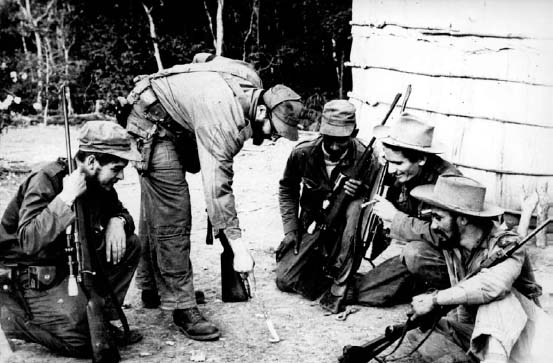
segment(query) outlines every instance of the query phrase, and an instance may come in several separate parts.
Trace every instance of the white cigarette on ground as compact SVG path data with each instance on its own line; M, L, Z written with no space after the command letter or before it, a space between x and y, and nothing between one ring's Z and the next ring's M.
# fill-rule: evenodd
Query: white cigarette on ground
M270 336L269 342L273 343L277 343L280 342L280 339L276 331L273 323L271 319L269 318L266 319L266 324L270 333L271 337Z

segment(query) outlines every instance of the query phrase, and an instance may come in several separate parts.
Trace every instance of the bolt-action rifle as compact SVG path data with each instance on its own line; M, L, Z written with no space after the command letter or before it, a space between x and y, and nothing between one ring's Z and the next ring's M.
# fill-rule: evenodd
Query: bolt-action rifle
M314 222L309 227L307 232L313 234L316 230L327 231L325 232L336 233L339 227L339 219L343 216L348 205L353 198L346 193L344 187L345 182L349 179L355 179L359 180L370 173L372 168L371 163L374 145L376 139L374 136L365 149L361 157L347 174L342 173L337 177L330 195L322 204L322 208ZM381 124L385 124L401 97L401 93L397 93L390 107Z
M88 301L86 311L91 340L92 354L92 360L96 363L115 363L120 361L120 355L114 340L110 335L108 324L104 316L105 299L98 295L95 288L95 279L101 276L100 271L96 271L99 267L96 249L87 238L87 232L86 215L81 201L78 197L74 203L73 208L75 215L75 221L66 229L68 265L70 274L69 278L68 295L73 296L78 295L77 281ZM65 132L68 170L70 174L74 171L75 167L71 152L69 125L67 111L65 86L62 86L62 104ZM128 334L128 325L126 319L122 319L126 334ZM118 307L117 298L112 303ZM76 267L73 256L76 258ZM102 284L107 282L102 279Z
M398 347L405 334L409 331L421 327L431 327L440 319L456 306L442 306L425 315L412 318L410 316L404 324L391 325L385 328L384 334L360 346L354 346L348 345L343 348L343 354L338 359L340 363L367 363L374 359L378 360L378 356L395 342L400 340ZM540 231L553 221L553 219L549 218L541 224L531 233L519 242L504 249L500 249L494 254L487 259L474 271L465 277L465 281L479 273L482 269L491 267L503 262L509 258L519 249L529 241Z
M381 220L372 210L372 205L369 206L370 203L366 203L369 208L367 220L362 233L362 256L368 260L374 267L373 260L388 246L389 242L382 237L384 237L383 224ZM376 195L380 196L384 196L386 188L384 182L385 182L388 166L387 161L384 166L379 170L376 178L376 182L373 188L371 188L371 192L369 200L373 200ZM411 93L412 86L408 84L401 108L401 113L405 112L406 105ZM366 258L367 252L370 257Z

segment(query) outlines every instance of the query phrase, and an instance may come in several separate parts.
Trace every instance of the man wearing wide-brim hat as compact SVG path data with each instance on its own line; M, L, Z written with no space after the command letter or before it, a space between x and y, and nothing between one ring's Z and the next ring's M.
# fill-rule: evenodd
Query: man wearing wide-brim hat
M354 249L359 243L357 227L361 211L360 205L363 197L374 182L376 174L380 167L375 156L371 155L371 168L364 180L348 179L344 185L345 191L353 200L348 204L346 212L336 224L336 233L330 230L322 231L320 215L325 202L329 197L337 180L341 174L348 174L360 159L366 147L356 138L356 121L354 105L345 100L334 100L325 104L322 114L320 132L321 136L313 140L299 143L290 154L279 188L279 202L285 236L277 251L276 283L280 290L299 293L310 299L315 299L324 293L321 303L323 308L335 313L343 309L346 289L350 278L360 262L359 253L354 259Z
M501 263L485 269L469 279L464 277L477 270L484 261L504 249L519 241L519 236L500 227L496 218L504 213L501 208L485 201L486 188L474 179L456 175L441 175L435 185L423 185L412 189L411 196L431 206L432 216L431 229L440 241L440 247L445 257L451 287L413 297L412 306L416 315L424 315L441 306L458 306L456 313L442 319L427 344L423 344L419 351L428 361L445 361L445 355L455 361L469 361L465 352L483 362L506 362L515 361L540 362L550 361L553 351L550 347L537 345L544 337L536 338L536 334L547 334L550 343L553 334L537 330L536 321L544 319L551 321L536 304L542 288L535 282L530 261L524 248L519 249L510 257ZM407 339L416 344L425 334L414 332ZM427 279L430 288L434 287L433 281Z
M8 337L21 339L43 345L57 354L81 358L90 357L92 352L91 336L108 336L120 345L136 342L142 337L134 331L126 340L116 327L103 321L89 321L87 314L88 299L84 292L72 284L73 279L69 275L66 236L66 229L75 221L76 215L73 207L78 200L81 204L85 229L79 231L81 241L86 239L96 253L92 263L95 271L80 271L91 274L97 294L106 301L101 313L107 321L118 319L115 304L121 306L137 266L140 255L140 243L134 232L134 221L119 200L113 185L124 178L123 171L129 161L139 161L140 155L133 147L130 137L124 128L114 122L104 121L92 121L83 125L79 132L79 147L75 159L75 170L68 174L68 160L60 158L31 173L19 188L17 194L8 205L1 220L0 229L0 277L0 286L6 286L0 292L0 325ZM5 281L7 269L11 275L11 283ZM112 299L108 286L112 286L116 300ZM106 331L100 331L102 325Z
M374 134L381 143L388 174L384 184L389 187L384 197L377 196L372 211L382 219L385 228L389 229L389 236L376 239L372 250L376 252L371 257L385 249L390 242L389 238L400 241L417 240L404 246L401 256L391 258L376 267L357 280L356 286L358 303L373 306L393 305L407 301L418 291L425 286L425 282L416 280L409 274L405 265L409 266L412 270L420 270L422 275L440 276L444 287L449 286L444 261L440 251L436 248L434 238L430 232L428 220L419 216L425 205L408 194L414 187L424 184L435 183L439 175L446 173L460 173L453 165L439 156L444 151L444 147L434 139L434 127L415 114L405 112L390 126L377 126L374 130Z

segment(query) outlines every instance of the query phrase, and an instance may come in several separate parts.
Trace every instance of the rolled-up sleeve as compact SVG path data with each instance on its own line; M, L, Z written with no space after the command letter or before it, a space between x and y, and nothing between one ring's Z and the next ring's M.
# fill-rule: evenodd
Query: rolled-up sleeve
M39 172L28 180L28 184L21 205L19 215L18 239L22 250L29 255L33 255L54 241L73 221L75 217L74 213L70 207L58 197L53 184L49 177L44 172Z
M283 176L279 183L279 204L283 227L285 234L289 232L299 230L298 214L299 208L300 185L301 181L300 176L298 155L297 155L296 151L292 151L285 168Z
M520 274L526 253L524 249L519 249L510 257L495 266L483 270L474 276L466 280L462 281L454 287L441 291L438 300L442 305L459 304L479 305L487 303L503 296L512 289L513 284Z

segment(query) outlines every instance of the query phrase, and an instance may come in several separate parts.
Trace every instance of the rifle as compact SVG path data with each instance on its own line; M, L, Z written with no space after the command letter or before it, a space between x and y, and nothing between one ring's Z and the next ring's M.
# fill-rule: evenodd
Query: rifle
M345 210L352 198L346 193L343 187L345 183L348 179L360 179L370 171L371 167L371 159L373 152L373 146L377 138L373 137L365 149L361 157L352 168L348 174L340 173L335 182L330 196L322 204L322 210L318 213L320 217L312 223L307 230L308 233L313 234L315 230L329 231L335 234L339 227L338 219L344 215ZM381 124L385 124L401 97L401 93L397 93L390 107Z
M81 199L77 198L74 204L75 221L66 229L68 246L67 251L70 275L68 289L69 294L77 295L78 291L75 280L78 282L88 301L86 308L87 317L90 334L92 351L92 361L98 363L115 363L120 361L119 351L109 332L108 324L104 316L104 309L105 301L95 290L94 282L96 274L95 266L99 266L95 248L87 239L87 231L86 216ZM65 84L62 88L62 104L66 141L66 146L69 175L73 172L75 167L71 152L69 126L66 102ZM73 253L77 261L77 271L74 270ZM117 306L117 298L112 302Z
M341 363L367 363L374 359L378 359L378 355L389 347L395 342L402 339L408 331L421 327L433 326L455 306L442 306L426 315L408 319L405 323L386 327L384 334L360 346L354 346L348 345L343 347L343 354L337 359ZM500 249L494 254L487 259L474 271L465 277L465 281L479 273L482 269L494 266L506 260L550 223L553 222L553 218L549 218L541 224L531 233L519 242L505 249ZM432 320L433 324L427 322Z
M383 238L383 225L381 220L377 215L372 212L372 205L362 235L362 257L370 262L374 266L372 260L374 259L382 252L386 249L388 245L387 241ZM369 200L373 200L375 195L383 196L386 189L384 183L388 167L387 161L384 166L379 171L377 175L377 182L372 190L373 192L370 196ZM406 105L411 93L412 86L409 84L406 90L404 99L401 108L401 113L405 112ZM367 251L369 251L369 258L366 258Z

